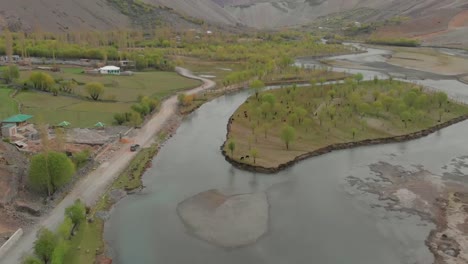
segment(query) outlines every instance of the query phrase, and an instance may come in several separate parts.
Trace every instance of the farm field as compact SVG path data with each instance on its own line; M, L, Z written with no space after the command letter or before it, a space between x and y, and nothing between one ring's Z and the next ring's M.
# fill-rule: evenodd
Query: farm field
M80 68L75 68L65 67L60 73L47 72L56 80L75 80L77 84L71 95L59 93L59 96L54 96L50 93L31 91L23 91L16 96L16 100L20 102L22 106L22 112L26 114L30 114L34 116L33 122L42 121L51 124L57 124L63 121L67 121L71 123L71 127L91 127L98 122L103 122L108 125L113 124L114 120L113 116L117 113L130 112L132 104L137 102L139 96L146 96L161 99L176 92L195 87L199 85L199 81L189 79L181 76L173 72L137 72L132 76L95 76L82 74ZM85 84L92 82L99 82L105 84L104 92L99 101L94 101L89 99L85 89ZM32 72L21 72L21 80L26 81Z
M345 84L295 88L291 87L263 92L252 96L236 110L232 117L227 142L224 147L227 155L237 161L269 168L273 168L292 160L298 156L333 144L404 135L426 129L460 116L468 114L468 107L449 101L444 93L426 93L417 85L402 82L377 80L357 83L348 79ZM285 132L287 126L290 132ZM285 137L289 138L287 144ZM252 156L256 156L255 162Z
M70 127L92 127L98 122L103 122L108 125L112 125L114 113L129 111L132 103L112 102L104 102L94 101L62 96L53 96L47 93L42 93L30 91L25 91L18 94L16 98L22 105L22 112L34 116L33 122L42 121L54 125L66 120L71 123Z
M175 92L195 87L199 85L199 81L188 79L181 76L174 72L135 72L133 76L89 75L83 74L79 68L63 68L63 71L58 73L47 72L57 80L74 80L79 84L75 89L75 93L82 96L87 96L86 92L84 87L86 83L93 82L98 82L103 83L106 88L103 95L103 100L115 100L121 102L136 102L139 95L162 98ZM25 80L29 78L31 72L21 72L21 79Z
M0 87L0 120L2 120L16 114L18 114L18 108L17 104L10 96L11 93L13 93L13 90L2 87Z

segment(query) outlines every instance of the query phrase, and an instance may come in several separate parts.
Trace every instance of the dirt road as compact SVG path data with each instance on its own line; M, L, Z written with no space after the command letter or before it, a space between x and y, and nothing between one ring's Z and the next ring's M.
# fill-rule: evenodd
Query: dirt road
M115 152L111 158L106 162L101 164L98 168L79 181L70 193L46 216L42 217L38 223L23 235L23 236L11 250L4 256L0 256L0 264L9 264L20 263L21 258L32 250L33 244L36 238L36 234L40 227L45 227L53 230L63 221L65 208L71 205L76 199L80 199L91 205L95 203L113 181L128 165L137 152L130 152L129 147L130 143L122 147L119 151ZM133 139L133 144L135 143L145 147L151 145L154 137L162 128L165 122L172 116L176 114L177 108L177 96L174 95L163 102L159 111L138 131ZM214 88L216 84L211 80L194 76L189 70L177 67L176 71L185 77L202 81L203 85L186 92L192 94L207 89Z

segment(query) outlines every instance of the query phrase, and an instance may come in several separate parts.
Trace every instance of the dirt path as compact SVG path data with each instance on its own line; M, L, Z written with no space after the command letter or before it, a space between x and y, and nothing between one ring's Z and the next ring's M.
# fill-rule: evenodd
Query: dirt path
M107 162L103 163L95 170L79 181L70 193L51 211L49 215L42 217L38 223L23 235L23 236L12 249L4 256L0 258L0 264L9 264L20 263L20 258L32 250L33 244L36 238L36 234L40 227L45 227L50 229L54 229L63 221L65 208L71 205L76 199L80 199L84 201L89 205L94 204L118 175L126 168L132 159L138 153L129 151L130 143L125 145L110 158ZM136 134L133 139L133 143L139 144L144 147L151 146L154 137L160 130L166 121L176 114L177 108L177 96L176 94L163 102L159 112L154 115ZM211 80L195 76L188 70L177 67L176 70L179 74L185 77L202 81L203 85L186 92L192 94L207 89L214 88L216 84Z

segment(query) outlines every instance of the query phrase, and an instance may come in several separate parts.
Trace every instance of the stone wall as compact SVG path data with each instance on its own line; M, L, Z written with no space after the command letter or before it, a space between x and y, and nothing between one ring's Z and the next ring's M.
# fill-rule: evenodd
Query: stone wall
M20 228L0 247L0 259L2 259L5 253L7 253L16 243L21 237L23 234L23 230Z

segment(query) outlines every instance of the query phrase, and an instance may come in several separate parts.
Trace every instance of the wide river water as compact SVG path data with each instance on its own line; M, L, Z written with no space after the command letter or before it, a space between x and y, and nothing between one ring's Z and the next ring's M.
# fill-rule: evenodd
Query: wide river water
M368 180L376 177L368 166L378 162L387 162L410 170L422 167L436 175L442 175L453 158L467 155L466 133L468 122L463 122L442 130L427 137L403 143L373 146L337 151L304 161L291 168L273 175L266 175L238 170L225 161L219 149L226 137L226 125L229 118L236 109L250 95L246 91L224 96L207 103L184 120L174 137L169 140L154 159L151 167L145 174L143 180L146 187L141 193L126 197L115 206L105 227L105 237L115 262L119 264L147 264L151 263L174 264L261 264L299 264L306 263L329 264L428 264L434 261L424 242L434 225L416 216L399 212L388 211L376 205L382 205L377 196L357 190L348 183L347 176L353 176ZM248 193L266 191L270 207L270 224L268 233L253 245L229 250L214 246L200 240L187 233L176 212L177 205L186 198L211 189L218 189L229 194ZM468 97L468 86L453 80L432 80L417 80L436 89L442 89L460 101ZM379 61L386 51L371 49L368 54L346 56L342 59L358 60L363 63ZM378 72L357 70L371 79L375 74L385 78L387 70L382 67ZM299 63L313 63L303 60Z

